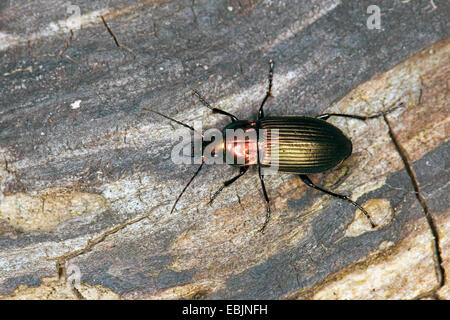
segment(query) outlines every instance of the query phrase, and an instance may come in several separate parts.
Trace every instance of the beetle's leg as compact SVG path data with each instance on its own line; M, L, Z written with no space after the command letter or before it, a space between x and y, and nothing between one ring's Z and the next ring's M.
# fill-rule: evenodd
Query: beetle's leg
M353 115L344 114L332 113L327 113L316 116L316 118L324 120L326 120L332 116L343 117L357 119L362 120L366 120L380 117L390 113L399 108L402 107L403 103L401 103L395 107L392 108L377 114L369 116Z
M192 89L193 95L197 96L201 103L206 107L213 111L213 113L216 113L228 116L231 118L232 122L237 121L238 119L237 117L227 112L217 108L212 107L203 97L196 89Z
M267 212L266 219L262 227L259 231L263 234L264 230L270 219L270 212L271 214L269 200L267 192L265 186L262 173L261 170L261 166L258 166L258 172L261 183L261 185L266 203L267 208Z
M270 59L269 62L270 67L269 72L269 82L268 89L264 98L259 109L258 118L259 119L263 118L264 117L264 113L263 109L264 105L269 97L272 96L272 89L273 75L274 63L272 59Z
M240 168L240 173L236 176L229 180L225 181L223 185L215 192L208 203L210 206L214 200L224 188L230 185L236 181L239 178L246 173L249 167L250 166L243 166L241 167Z
M377 227L376 226L367 212L363 207L346 196L344 195L337 194L327 190L315 185L309 178L308 176L304 175L300 174L302 175L299 175L303 182L310 187L314 188L332 196L345 200L349 202L362 211L364 214L368 219L372 227L373 228Z

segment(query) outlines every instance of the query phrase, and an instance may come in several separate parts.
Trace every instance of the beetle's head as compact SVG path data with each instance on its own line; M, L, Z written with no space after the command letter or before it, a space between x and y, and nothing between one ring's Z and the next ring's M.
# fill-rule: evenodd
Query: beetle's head
M240 166L246 166L258 163L258 140L256 123L246 120L235 120L225 127L222 131L218 130L208 130L203 133L196 130L192 127L186 124L153 110L144 107L143 109L152 112L181 125L193 131L194 141L191 145L191 157L201 157L203 163L206 159L219 158L229 165Z

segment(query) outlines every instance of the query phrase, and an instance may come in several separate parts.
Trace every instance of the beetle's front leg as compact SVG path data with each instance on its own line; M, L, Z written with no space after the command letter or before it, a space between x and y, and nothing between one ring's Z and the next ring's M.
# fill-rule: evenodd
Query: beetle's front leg
M274 63L272 59L270 59L269 62L270 67L269 72L269 82L268 89L264 98L259 109L258 118L259 119L263 118L264 117L264 113L263 108L267 100L271 95L272 97L272 89L273 75Z
M230 117L231 121L233 122L238 121L238 118L235 116L227 112L217 108L211 106L205 99L196 89L192 89L192 94L196 96L203 105L208 108L214 113L225 115L229 117Z
M210 206L214 200L224 188L230 185L236 181L239 178L246 173L249 167L250 166L243 166L241 167L240 168L240 173L236 176L229 180L225 181L223 185L215 192L208 203Z

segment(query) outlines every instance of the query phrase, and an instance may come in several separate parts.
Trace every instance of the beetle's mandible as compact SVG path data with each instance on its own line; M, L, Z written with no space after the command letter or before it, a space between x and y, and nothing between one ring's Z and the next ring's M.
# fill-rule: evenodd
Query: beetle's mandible
M369 116L329 113L322 114L315 117L295 116L286 116L264 117L264 105L271 96L273 77L274 62L270 59L268 89L259 109L257 121L240 120L235 116L225 111L212 107L197 90L193 89L193 94L199 99L202 104L213 112L227 116L231 119L231 123L224 128L223 133L226 138L224 143L214 152L222 153L225 158L227 152L233 154L236 161L233 165L239 166L239 174L228 180L214 193L209 202L210 205L221 191L244 175L251 165L257 165L259 177L267 209L265 221L259 232L263 232L266 227L271 215L270 200L265 187L262 168L276 165L278 171L288 173L297 174L306 185L332 196L347 201L362 211L369 221L372 227L375 228L375 224L366 210L360 205L346 196L332 192L314 184L306 174L323 172L336 166L350 156L352 152L352 143L339 129L326 121L330 117L343 117L361 120L373 119L389 113L402 106L402 104L381 113ZM238 142L235 138L227 139L227 134L239 129L245 131L256 131L256 138ZM208 144L203 143L202 162L197 170L178 196L172 206L171 213L173 212L178 201L202 168L205 162L204 150ZM197 132L193 127L153 110L147 108L143 108L188 128L203 137L202 133ZM257 134L262 129L267 133L264 139ZM277 139L271 139L271 132L277 132Z

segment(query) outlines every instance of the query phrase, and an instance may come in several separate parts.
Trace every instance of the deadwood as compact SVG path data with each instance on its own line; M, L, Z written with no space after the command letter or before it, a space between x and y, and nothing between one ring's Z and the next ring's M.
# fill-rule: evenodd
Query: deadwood
M0 7L0 290L1 298L235 298L240 299L329 298L449 298L449 203L448 138L450 29L448 20L450 5L448 1L380 1L380 29L367 29L369 1L188 1L77 1L77 6L63 1L16 1L3 1ZM310 178L328 189L348 195L365 206L378 226L374 231L356 208L306 187L298 177L285 174L266 176L265 182L272 206L272 217L263 235L258 231L265 219L265 205L255 169L221 193L210 207L206 203L223 182L238 173L230 167L206 165L178 203L173 215L169 213L174 200L199 165L175 165L170 159L172 147L179 141L175 124L142 108L148 108L192 125L201 120L203 128L222 127L230 120L220 115L213 115L190 94L196 87L210 103L244 119L253 119L266 91L269 58L275 61L273 96L266 103L265 115L313 115L330 112L372 115L402 101L405 106L384 117L369 120L329 119L353 141L353 156L334 169ZM80 275L80 282L72 289L63 282L65 277Z

